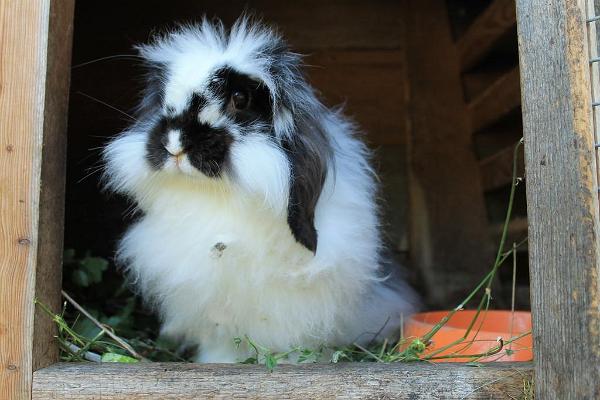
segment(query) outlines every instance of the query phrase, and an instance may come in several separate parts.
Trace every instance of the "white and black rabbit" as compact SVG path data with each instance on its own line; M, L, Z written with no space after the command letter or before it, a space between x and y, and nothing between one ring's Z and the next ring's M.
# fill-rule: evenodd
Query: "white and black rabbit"
M219 22L204 20L197 25L182 27L138 48L148 67L148 85L134 125L110 142L103 153L106 163L105 179L108 189L129 196L141 212L141 218L131 226L120 243L116 259L125 267L144 297L156 306L163 322L163 333L178 337L187 343L199 345L198 362L234 362L250 355L246 346L236 347L233 338L247 336L276 352L296 347L313 348L371 341L376 333L379 339L398 335L401 315L412 311L413 294L403 283L391 285L382 274L381 240L376 201L377 187L366 147L356 137L356 128L336 110L328 109L319 101L301 71L301 57L292 52L276 32L243 16L228 30Z

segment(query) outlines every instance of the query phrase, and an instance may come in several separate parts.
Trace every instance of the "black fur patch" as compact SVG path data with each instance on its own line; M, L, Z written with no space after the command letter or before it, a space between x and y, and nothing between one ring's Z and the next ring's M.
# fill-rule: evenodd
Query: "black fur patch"
M233 140L230 134L224 129L215 128L198 122L198 113L206 103L206 99L198 95L194 95L188 108L182 114L162 117L151 132L147 147L147 159L154 168L159 169L169 157L169 153L165 148L168 138L168 133L172 130L179 130L181 134L181 144L192 165L206 175L210 177L218 177L227 158L230 146Z
M300 119L297 123L297 132L292 139L285 139L282 144L290 160L291 172L291 183L288 207L288 224L296 240L314 253L317 251L318 233L314 224L315 211L327 174L327 168L329 145L318 125L309 123L309 121Z
M211 78L211 82L208 89L217 96L223 99L223 112L232 116L237 123L244 124L255 122L264 122L270 124L272 121L272 107L270 94L268 88L262 83L253 79L247 75L239 72L230 67L225 67L216 71ZM249 96L249 105L243 110L237 110L233 108L230 100L232 95L236 91L241 91Z

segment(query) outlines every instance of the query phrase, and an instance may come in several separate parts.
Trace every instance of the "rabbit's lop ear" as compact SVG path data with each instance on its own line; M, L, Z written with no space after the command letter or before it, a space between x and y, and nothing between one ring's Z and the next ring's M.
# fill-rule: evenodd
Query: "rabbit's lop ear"
M318 238L318 234L315 224L315 210L325 182L330 154L330 146L320 124L314 119L309 117L295 120L295 132L284 139L282 143L289 159L291 176L287 222L296 240L312 252L316 253Z

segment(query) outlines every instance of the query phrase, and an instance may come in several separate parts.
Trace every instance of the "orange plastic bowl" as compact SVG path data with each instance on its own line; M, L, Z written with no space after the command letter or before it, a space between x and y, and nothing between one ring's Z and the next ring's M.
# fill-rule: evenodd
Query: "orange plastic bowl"
M499 344L498 340L499 336L505 341L531 330L531 312L515 311L492 311L481 312L466 340L434 355L435 357L453 355L465 356L488 353ZM455 313L449 320L432 338L423 355L431 354L463 337L466 331L476 314L476 310L465 310ZM533 359L532 348L532 336L529 334L503 347L498 353L477 359L476 362L509 361L529 361ZM420 338L426 334L449 313L449 310L414 314L405 322L404 335L410 344L412 338ZM467 362L472 361L473 357L453 357L453 358L431 359L435 362Z

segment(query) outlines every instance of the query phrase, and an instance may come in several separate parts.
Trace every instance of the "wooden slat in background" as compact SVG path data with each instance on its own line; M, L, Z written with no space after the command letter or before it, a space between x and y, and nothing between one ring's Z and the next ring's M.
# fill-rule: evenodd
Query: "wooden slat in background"
M467 70L471 68L487 54L498 40L516 24L515 9L515 0L494 0L491 4L472 24L458 42L458 48L463 70Z
M469 127L460 79L460 67L456 47L451 37L450 28L444 3L436 0L416 1L409 1L407 12L407 34L410 92L410 107L411 129L409 146L410 231L410 244L412 261L421 270L426 281L427 299L440 308L457 303L477 284L491 263L491 249L487 233L487 219L478 165L472 147L472 136ZM444 60L442 68L438 60Z
M484 191L489 191L503 187L511 184L513 176L513 168L514 146L510 146L503 149L495 154L485 158L479 161L479 165L481 172L482 185ZM521 154L519 154L517 177L524 177L524 162Z
M472 132L476 132L485 127L488 126L519 106L521 100L520 93L519 72L518 68L514 68L501 76L490 86L476 97L469 103L468 108Z

